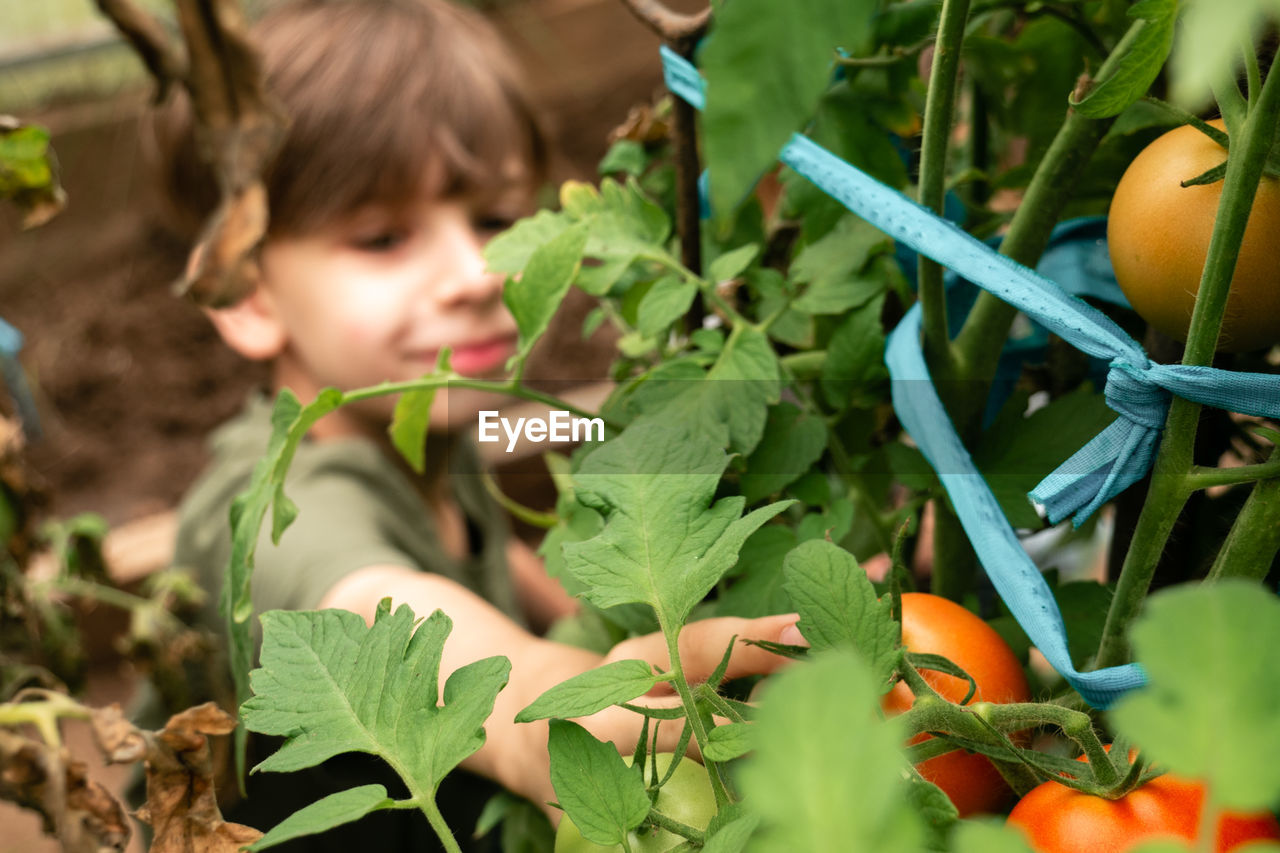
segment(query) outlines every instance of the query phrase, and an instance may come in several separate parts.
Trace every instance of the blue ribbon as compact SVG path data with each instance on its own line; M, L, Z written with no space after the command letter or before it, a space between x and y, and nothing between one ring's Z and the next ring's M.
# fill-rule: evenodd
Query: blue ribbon
M1280 418L1280 376L1151 363L1141 346L1103 313L1069 294L1044 275L1019 264L891 188L887 187L798 133L783 148L779 159L881 231L1016 307L1077 348L1108 363L1105 402L1121 416L1041 482L1030 495L1045 506L1052 523L1072 515L1076 525L1149 471L1173 394L1208 405L1253 415ZM1125 691L1142 684L1146 678L1136 663L1083 673L1072 665L1060 612L1046 582L1022 546L955 431L933 385L920 346L921 306L915 305L888 338L886 352L894 405L901 421L937 473L993 585L1024 630L1054 668L1093 706L1104 708ZM666 82L672 92L700 109L705 105L705 83L695 68L674 52L662 50Z

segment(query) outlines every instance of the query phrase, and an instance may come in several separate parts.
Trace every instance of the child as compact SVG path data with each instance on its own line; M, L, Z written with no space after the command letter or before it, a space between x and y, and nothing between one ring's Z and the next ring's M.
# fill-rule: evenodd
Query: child
M501 302L502 277L487 272L481 252L486 239L525 212L544 173L546 147L503 48L476 14L432 0L301 0L275 8L255 28L270 87L292 120L288 138L266 177L272 215L257 290L232 307L209 312L223 340L246 358L270 361L272 392L288 387L306 402L327 385L346 389L417 377L433 368L440 348L451 347L455 369L474 376L498 376L515 344L515 324ZM387 595L423 616L441 608L455 623L441 665L441 682L460 665L494 654L512 659L511 678L486 726L487 742L463 767L541 804L551 800L545 725L512 723L515 714L549 687L608 660L640 657L666 667L665 646L656 635L626 641L606 657L543 640L526 630L519 602L543 622L573 607L528 549L507 537L504 520L478 484L474 452L460 434L492 400L470 391L440 393L432 414L434 470L419 478L401 464L385 437L394 401L386 396L338 410L317 423L291 466L287 491L301 511L277 549L265 540L257 552L253 589L255 611L338 607L372 618L377 602ZM213 438L214 460L182 505L176 563L197 569L214 602L229 555L228 507L266 448L270 403L260 396ZM251 775L248 798L228 811L227 817L265 830L298 808L336 790L387 778L379 762L343 755L311 773ZM300 843L297 849L350 849L375 837L381 851L435 846L416 811L388 811ZM733 634L778 641L792 616L758 620L708 620L685 629L686 671L706 677ZM455 773L441 790L441 806L459 838L467 838L486 796L466 774ZM612 708L583 721L595 734L630 752L640 731L638 715ZM772 670L780 658L740 645L731 670L739 674ZM170 143L172 175L185 173L182 151L190 155L189 129ZM220 631L216 606L210 603L203 621ZM188 187L176 192L178 204L202 197ZM256 742L250 765L275 746ZM675 726L660 729L674 747Z

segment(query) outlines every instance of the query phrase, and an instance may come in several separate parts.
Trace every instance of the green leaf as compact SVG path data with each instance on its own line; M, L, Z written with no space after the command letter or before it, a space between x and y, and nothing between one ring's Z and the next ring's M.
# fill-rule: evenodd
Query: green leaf
M510 228L492 238L485 246L483 253L489 269L495 272L513 274L524 270L535 250L562 234L572 223L566 215L546 210L541 210L532 216L519 220Z
M824 396L830 406L840 411L850 406L864 408L877 404L884 396L884 388L888 379L888 371L884 364L885 337L880 318L883 298L879 297L850 313L833 335L827 349L827 358L823 365L820 383Z
M630 701L648 692L658 682L649 663L637 660L625 660L615 662L586 671L549 689L516 716L515 722L522 723L555 717L571 718L589 715L615 704Z
M401 395L397 401L388 431L393 445L414 471L420 474L424 472L426 443L429 427L430 413L438 387L428 387L407 392ZM441 349L435 370L424 378L449 372L449 348Z
M304 836L317 834L338 826L355 821L372 812L392 807L394 803L382 785L370 784L331 794L299 810L283 820L249 847L250 851L262 850Z
M635 140L625 139L620 139L611 146L598 166L598 172L601 176L616 173L622 173L629 176L638 177L643 174L648 164L648 158L643 145Z
M759 816L752 813L748 813L743 816L717 825L714 821L709 830L709 834L702 849L704 853L742 853L759 824Z
M748 244L720 255L711 262L709 269L709 278L713 283L727 281L735 278L745 271L759 252L759 247L753 244Z
M1143 21L1144 25L1111 75L1094 86L1082 100L1070 99L1072 106L1083 115L1097 119L1117 116L1135 102L1144 96L1160 72L1172 49L1178 9L1178 0L1141 0L1128 9L1128 16L1136 21Z
M588 588L584 597L601 608L630 603L650 604L666 626L681 626L693 608L735 562L744 539L788 504L779 502L742 517L743 499L730 496L712 504L713 496L728 460L723 450L679 421L637 423L584 458L576 480L579 499L606 515L605 529L592 540L564 545L567 570Z
M809 314L838 314L867 303L887 289L887 282L883 275L861 274L872 256L891 249L892 244L882 232L851 213L840 219L832 230L822 238L804 248L795 258L789 274L796 283L808 285L802 296L793 303L794 309Z
M322 390L315 400L304 408L287 387L277 396L271 417L272 430L265 456L255 466L248 488L233 500L230 510L232 551L219 602L220 612L226 620L230 652L230 663L238 704L249 697L249 673L253 664L254 648L249 621L253 611L250 587L255 555L263 522L269 509L273 513L271 539L276 543L296 515L296 507L284 493L285 476L298 445L314 423L342 404L342 393L332 388ZM244 766L245 730L239 726L234 733L237 777L243 778Z
M1156 593L1148 600L1143 617L1132 627L1132 641L1136 658L1149 676L1149 684L1122 697L1109 715L1118 732L1131 738L1147 755L1177 774L1204 780L1218 805L1234 811L1258 811L1272 808L1280 799L1280 728L1276 724L1276 710L1280 705L1280 600L1264 588L1245 581L1225 581L1209 586L1182 586Z
M707 82L707 103L703 120L707 162L712 164L710 186L712 208L718 217L727 217L747 193L762 172L773 163L788 138L810 118L830 80L837 46L857 50L871 31L871 22L879 4L873 0L810 0L781 6L771 0L736 0L717 10L712 34L700 52L699 60Z
M716 727L709 732L708 741L703 751L705 758L717 762L731 761L747 753L751 749L750 736L750 723L728 723Z
M890 601L877 599L873 586L853 555L833 544L822 540L811 540L800 545L788 555L784 564L785 587L800 616L798 627L813 649L849 648L856 650L869 665L879 685L886 685L901 656L899 625L892 618Z
M783 588L784 575L782 570L784 558L797 544L796 533L784 525L768 525L757 530L746 540L734 570L736 577L729 589L718 596L716 603L716 615L752 618L785 612L791 609L790 601Z
M588 238L587 225L579 224L569 228L536 249L529 258L522 275L508 280L503 292L503 299L516 321L520 337L519 356L526 355L544 332L577 273Z
M746 472L741 476L740 487L748 504L753 504L767 496L781 490L804 474L823 454L827 441L826 427L821 419L807 415L789 402L770 407L762 438L748 459Z
M1241 65L1241 45L1247 41L1256 44L1264 19L1280 16L1280 5L1274 0L1234 0L1230 3L1217 3L1210 0L1187 0L1178 36L1170 62L1171 97L1177 103L1195 112L1210 100L1211 87L1216 83L1234 80L1234 73Z
M954 831L952 849L955 853L1032 853L1032 849L1021 832L1013 826L992 822L983 822L972 820L960 821Z
M585 838L598 844L618 845L649 815L650 803L640 771L627 767L614 745L596 740L579 724L554 719L550 724L549 746L552 784L559 803Z
M880 687L864 662L848 652L816 653L812 662L788 668L771 679L760 702L757 720L752 727L755 754L745 761L740 774L741 790L762 818L761 832L753 839L753 851L875 851L879 853L915 853L922 849L923 827L901 790L905 767L898 720L876 721Z
M58 181L55 161L49 144L51 136L45 128L33 125L10 125L0 122L0 199L12 200L23 212L23 227L31 227L42 224L60 211L65 204L65 194Z
M1028 397L1025 392L1014 393L979 441L973 455L975 464L983 474L1014 528L1039 528L1042 524L1027 495L1041 480L1111 423L1117 414L1106 405L1104 396L1085 384L1025 417Z
M286 772L314 766L342 752L362 752L382 757L394 767L418 803L430 803L443 777L484 744L483 724L493 710L495 698L507 681L511 663L504 657L487 658L459 668L446 681L441 705L438 683L441 654L452 624L439 610L414 630L417 620L407 604L391 613L389 598L380 603L371 628L357 614L342 610L306 611L270 611L263 615L262 666L250 675L254 696L242 704L242 716L247 730L285 738L280 749L260 763L254 770Z
M669 275L658 279L643 297L638 308L636 328L644 335L650 337L656 336L677 320L687 314L698 291L695 284L675 275Z

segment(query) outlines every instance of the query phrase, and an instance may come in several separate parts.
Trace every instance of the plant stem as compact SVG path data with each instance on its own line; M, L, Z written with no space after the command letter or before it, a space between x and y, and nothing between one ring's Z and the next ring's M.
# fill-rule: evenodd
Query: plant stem
M1260 580L1266 577L1280 549L1280 477L1258 482L1238 515L1211 568L1206 581L1216 581L1230 577L1241 577ZM1276 458L1280 458L1280 451L1276 451Z
M552 408L561 409L579 417L590 418L600 417L552 395L530 388L511 380L486 380L469 378L451 374L443 376L429 376L402 382L389 382L367 388L358 389L343 393L341 405L387 395L449 386L509 395L536 402L541 402ZM614 431L620 431L622 427L605 420L606 427Z
M681 699L685 714L699 748L705 752L708 741L708 735L691 688L684 674L678 646L679 626L672 630L664 614L658 612L659 624L667 643L673 678L673 685ZM718 810L725 808L729 803L728 792L721 774L721 766L704 758L704 763L707 768Z
M960 56L969 9L969 0L943 0L937 37L933 53L923 125L919 183L919 202L940 215L945 204L947 152L954 117ZM946 380L951 380L955 368L948 327L946 300L942 266L921 254L918 261L918 285L922 308L923 350L933 376Z
M1280 73L1269 73L1254 109L1250 111L1239 137L1233 140L1225 174L1222 193L1193 312L1182 364L1196 366L1209 365L1215 350L1234 269L1255 194L1280 116ZM1122 568L1103 632L1096 663L1099 668L1117 665L1128 659L1127 631L1144 600L1169 534L1186 500L1186 474L1191 470L1195 438L1201 406L1176 396L1172 401L1154 467L1151 487ZM1267 538L1276 536L1274 529L1244 528L1235 525L1230 538L1231 549L1241 554L1256 554Z
M420 809L428 819L429 823L441 842L447 853L462 853L461 848L444 819L433 797L427 796L421 798L418 803Z
M704 844L705 834L693 827L676 820L659 812L655 809L651 809L647 819L660 828L689 840L698 845Z

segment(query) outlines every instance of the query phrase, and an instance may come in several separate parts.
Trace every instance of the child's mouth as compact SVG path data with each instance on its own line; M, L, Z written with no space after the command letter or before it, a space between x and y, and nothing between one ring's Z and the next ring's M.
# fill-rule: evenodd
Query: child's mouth
M514 353L515 341L513 337L505 336L486 341L459 346L452 351L451 362L452 366L457 372L468 375L488 373L503 366L508 358Z

